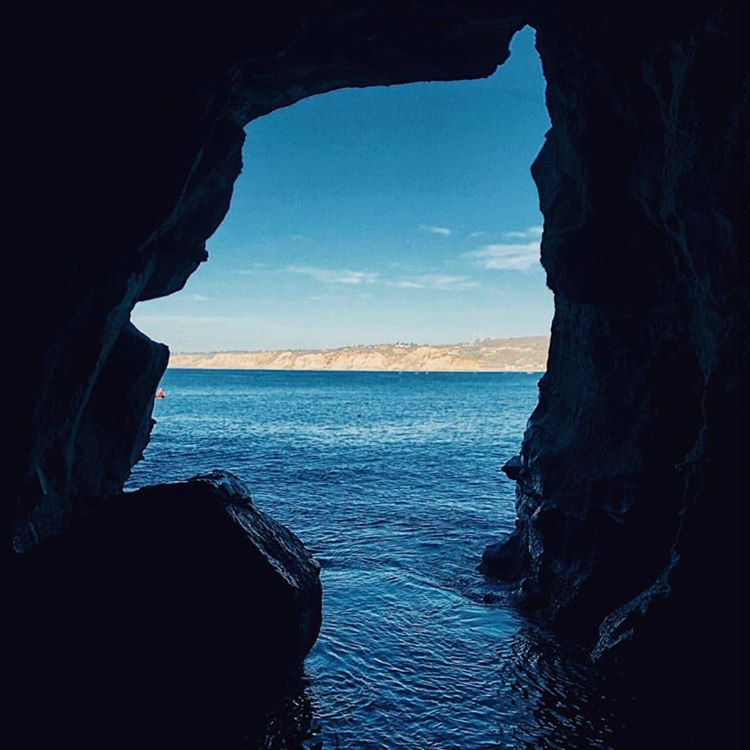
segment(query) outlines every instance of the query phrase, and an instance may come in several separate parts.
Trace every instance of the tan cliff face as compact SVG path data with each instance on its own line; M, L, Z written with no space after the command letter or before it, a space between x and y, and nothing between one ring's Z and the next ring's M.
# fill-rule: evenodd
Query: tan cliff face
M221 369L303 370L381 371L545 371L550 338L543 336L505 339L487 339L471 343L439 345L387 344L347 347L337 349L196 353L173 353L168 364L170 368Z

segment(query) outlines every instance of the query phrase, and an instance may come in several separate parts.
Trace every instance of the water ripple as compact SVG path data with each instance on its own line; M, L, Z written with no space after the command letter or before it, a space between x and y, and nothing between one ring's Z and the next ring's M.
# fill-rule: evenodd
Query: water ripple
M482 547L513 527L513 486L498 469L517 450L527 417L535 405L537 376L521 374L432 374L419 377L362 373L279 373L168 371L163 384L169 396L156 404L157 425L145 459L134 471L131 487L222 467L237 473L250 484L256 503L298 533L321 562L324 593L324 620L320 638L306 661L304 677L270 719L262 747L307 749L340 748L437 749L610 747L617 714L592 668L523 621L509 607L504 592L475 571Z

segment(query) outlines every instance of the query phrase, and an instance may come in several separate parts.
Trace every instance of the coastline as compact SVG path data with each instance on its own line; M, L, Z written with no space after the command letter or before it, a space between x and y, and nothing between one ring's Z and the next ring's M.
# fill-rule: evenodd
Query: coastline
M289 373L293 372L300 373L345 373L398 374L500 374L504 373L529 374L544 374L546 369L534 369L530 370L520 369L447 369L424 370L368 369L359 368L341 369L316 369L290 368L280 369L268 368L232 367L191 367L179 365L167 367L168 370L181 371L200 371L209 370L218 372L222 371L229 372L248 372Z
M384 344L344 347L336 349L191 353L175 353L170 356L168 367L172 369L189 369L299 371L420 372L543 372L546 368L549 338L545 336L504 339L487 339L470 343L430 345L412 344Z

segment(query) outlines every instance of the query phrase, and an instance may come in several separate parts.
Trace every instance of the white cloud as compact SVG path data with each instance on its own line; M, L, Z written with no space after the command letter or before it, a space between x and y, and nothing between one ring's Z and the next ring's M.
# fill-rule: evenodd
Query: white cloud
M453 233L451 229L447 227L442 226L426 225L420 225L420 229L431 233L447 237Z
M487 234L485 231L473 231L467 234L468 237L474 239L481 237Z
M424 288L424 285L416 281L406 280L395 281L387 282L387 285L392 287L399 288L408 288L415 289Z
M475 259L482 268L489 270L510 270L525 271L539 264L540 248L540 240L533 240L525 243L510 243L488 244L476 251L467 254L467 256Z
M517 231L507 231L502 233L502 236L508 239L525 239L538 238L542 236L543 227L539 225L528 226L525 230Z
M421 289L426 288L444 290L464 290L476 287L480 285L467 276L454 276L434 274L425 274L418 276L387 282L387 286L406 289Z
M320 282L350 285L369 284L375 283L379 277L379 273L371 272L357 271L346 269L332 269L313 266L304 266L288 265L284 270L290 273L306 275Z
M204 302L209 300L210 298L204 295L196 293L188 294L188 299L192 301L199 302Z

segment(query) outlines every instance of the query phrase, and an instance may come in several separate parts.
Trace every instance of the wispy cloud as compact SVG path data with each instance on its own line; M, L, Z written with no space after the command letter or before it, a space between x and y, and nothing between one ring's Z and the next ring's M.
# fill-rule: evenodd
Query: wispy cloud
M424 288L424 285L419 283L419 282L406 279L402 280L392 281L387 282L387 285L393 287L397 288L412 289L417 289Z
M480 283L473 281L469 276L454 276L434 274L426 274L417 276L386 282L388 286L405 289L423 289L425 288L443 290L464 290L477 287Z
M510 270L523 271L531 268L538 264L540 252L540 242L536 240L525 243L510 243L488 244L476 251L468 253L467 257L475 259L482 268L489 270Z
M487 232L483 231L473 231L467 234L468 237L474 239L478 238L487 234Z
M483 268L489 270L507 270L524 271L537 266L539 261L542 226L534 225L521 230L507 231L502 233L502 237L510 241L498 243L487 244L475 251L467 253L465 257L472 258Z
M379 278L379 274L375 272L356 271L348 269L333 269L314 266L304 266L291 265L284 267L286 272L305 275L324 283L329 283L350 285L371 284L376 282Z
M528 226L525 230L517 231L507 231L502 233L502 236L507 239L529 239L541 237L543 229L541 225Z
M198 293L191 293L186 297L190 300L196 302L204 302L209 300L209 297Z
M248 268L244 268L236 269L232 270L231 273L237 273L243 275L253 275L270 270L268 264L261 262L251 262Z
M450 228L442 226L426 225L420 225L420 229L427 232L438 235L446 237L452 235L453 231Z

